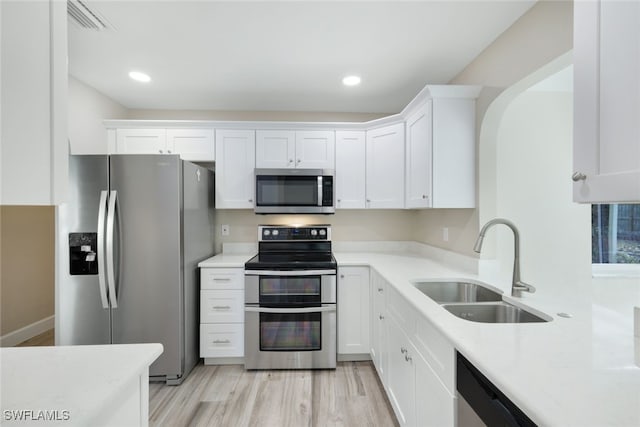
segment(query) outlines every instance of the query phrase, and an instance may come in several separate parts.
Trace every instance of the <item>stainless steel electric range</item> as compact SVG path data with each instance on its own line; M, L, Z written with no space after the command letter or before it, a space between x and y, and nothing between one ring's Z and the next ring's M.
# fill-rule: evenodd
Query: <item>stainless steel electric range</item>
M245 369L330 369L336 367L336 306L337 300L336 277L337 263L331 251L331 229L330 225L282 226L263 225L258 227L259 254L245 263Z

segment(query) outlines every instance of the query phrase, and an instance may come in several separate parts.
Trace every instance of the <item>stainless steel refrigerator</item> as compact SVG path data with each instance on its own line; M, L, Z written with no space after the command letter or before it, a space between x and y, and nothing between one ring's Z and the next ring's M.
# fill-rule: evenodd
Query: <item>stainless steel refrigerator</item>
M69 201L57 209L56 338L56 345L147 343L154 342L163 343L164 352L150 367L151 380L159 380L178 385L198 361L198 307L199 279L197 263L214 253L213 209L214 189L212 171L182 160L176 155L82 155L70 157L70 174Z

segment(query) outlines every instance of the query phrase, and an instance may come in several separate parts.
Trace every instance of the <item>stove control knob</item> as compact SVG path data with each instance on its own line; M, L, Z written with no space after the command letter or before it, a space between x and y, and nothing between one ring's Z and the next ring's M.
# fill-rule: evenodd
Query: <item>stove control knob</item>
M272 232L273 237L274 236L277 236L279 233L280 232L276 229L275 228Z
M263 230L263 235L265 236L269 236L271 233L272 232L268 229L264 229L266 230Z
M310 232L311 236L316 236L318 233L318 231L314 229L313 228Z
M320 229L319 232L320 236L325 236L326 234L326 230L324 229Z

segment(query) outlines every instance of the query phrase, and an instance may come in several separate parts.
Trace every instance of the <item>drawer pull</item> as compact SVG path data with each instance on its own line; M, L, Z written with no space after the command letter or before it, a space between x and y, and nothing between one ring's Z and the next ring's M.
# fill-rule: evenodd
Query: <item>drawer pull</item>
M231 309L231 307L227 305L225 306L213 306L213 309L218 310L227 310Z
M214 340L213 343L216 344L230 344L231 342L230 340L226 339L224 340Z
M407 349L403 347L401 347L401 352L402 354L406 354L407 353Z
M412 360L411 356L405 355L405 361L409 362L410 364L412 361Z

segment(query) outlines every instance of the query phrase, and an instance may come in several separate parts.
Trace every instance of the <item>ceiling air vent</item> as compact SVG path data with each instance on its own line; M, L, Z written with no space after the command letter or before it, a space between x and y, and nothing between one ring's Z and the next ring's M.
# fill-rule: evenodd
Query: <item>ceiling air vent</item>
M100 16L97 12L91 10L85 3L79 0L67 0L67 6L68 14L71 19L82 28L96 30L102 30L107 28L106 20Z

